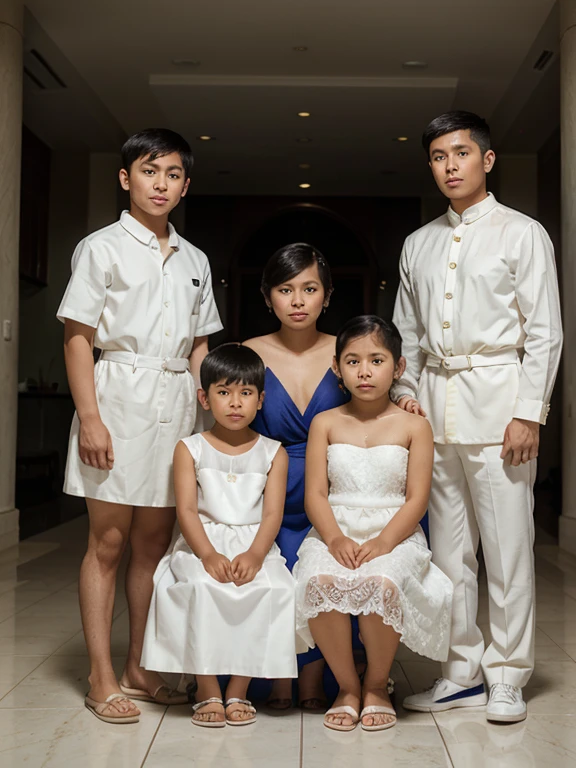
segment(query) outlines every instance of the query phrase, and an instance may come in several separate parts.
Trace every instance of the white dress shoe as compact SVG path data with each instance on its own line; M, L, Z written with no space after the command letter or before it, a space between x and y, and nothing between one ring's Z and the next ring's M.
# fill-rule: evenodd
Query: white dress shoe
M527 715L527 708L522 695L522 690L518 687L502 683L498 683L491 686L489 700L486 712L487 720L494 722L506 722L510 723L523 721Z
M433 686L426 691L406 697L403 702L403 707L408 710L428 712L439 712L462 707L484 707L487 702L487 695L483 683L470 686L462 686L443 678L436 680Z

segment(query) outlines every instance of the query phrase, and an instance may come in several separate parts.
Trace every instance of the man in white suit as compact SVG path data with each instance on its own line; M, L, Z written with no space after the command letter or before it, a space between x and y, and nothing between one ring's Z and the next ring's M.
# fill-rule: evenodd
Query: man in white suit
M450 653L440 678L429 691L407 697L404 707L420 711L441 711L457 707L487 705L488 721L517 722L527 717L521 690L533 672L535 620L533 542L533 494L540 425L545 424L561 351L562 337L559 299L553 248L548 235L538 222L497 202L486 189L486 176L495 164L487 122L470 112L449 112L433 120L424 133L423 142L437 186L450 201L447 213L413 233L406 240L400 262L401 281L393 318L401 333L407 370L393 393L399 406L429 417L435 436L435 463L429 507L431 544L434 562L452 579L455 588ZM477 624L477 551L481 539L488 577L491 641L487 648ZM490 687L489 699L483 681Z

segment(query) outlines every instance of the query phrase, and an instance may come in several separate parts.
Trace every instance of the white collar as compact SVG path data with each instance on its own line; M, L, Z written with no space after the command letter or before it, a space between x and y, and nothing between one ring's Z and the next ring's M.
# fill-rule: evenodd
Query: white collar
M448 218L452 226L456 227L462 224L471 224L487 214L498 204L492 192L488 192L487 197L478 203L468 208L461 215L457 214L450 205L447 212Z
M149 245L152 241L157 239L153 232L139 222L126 210L121 213L120 222L124 229L145 245ZM168 221L169 237L168 245L176 252L179 247L179 237L175 229L172 224Z

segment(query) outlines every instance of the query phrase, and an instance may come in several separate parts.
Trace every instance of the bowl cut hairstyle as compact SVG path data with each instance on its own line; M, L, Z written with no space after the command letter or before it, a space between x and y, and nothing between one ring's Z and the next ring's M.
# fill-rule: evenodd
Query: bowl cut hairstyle
M217 347L206 355L201 365L200 372L201 386L207 393L211 385L224 380L226 385L238 383L249 386L255 386L260 394L264 390L265 376L265 366L259 355L251 349L238 343L227 343Z

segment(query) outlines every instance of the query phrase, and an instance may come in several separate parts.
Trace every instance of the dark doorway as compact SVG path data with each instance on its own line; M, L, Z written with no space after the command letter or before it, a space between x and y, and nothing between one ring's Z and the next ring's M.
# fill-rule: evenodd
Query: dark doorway
M279 248L292 242L306 242L318 249L326 258L332 270L334 289L329 310L319 321L320 330L332 334L349 318L359 314L373 311L375 303L376 277L377 272L375 260L368 245L358 236L344 219L326 208L309 204L297 204L285 208L264 223L243 245L232 268L232 284L230 314L236 338L244 339L274 331L278 326L277 320L268 312L260 291L260 283L263 267L271 255Z

